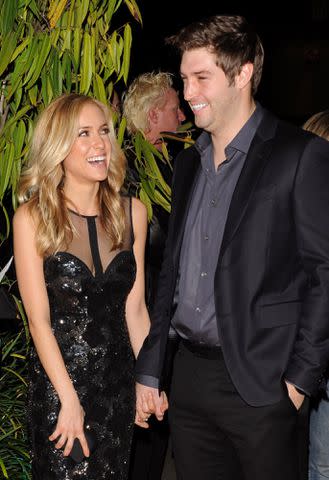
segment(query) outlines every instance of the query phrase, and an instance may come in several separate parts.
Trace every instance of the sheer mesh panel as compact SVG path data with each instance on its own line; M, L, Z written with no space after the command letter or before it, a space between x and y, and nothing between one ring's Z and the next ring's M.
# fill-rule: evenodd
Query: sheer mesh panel
M123 198L126 221L126 225L122 247L119 249L112 250L112 243L103 227L98 217L88 216L82 216L74 212L70 212L71 219L76 231L70 244L66 251L83 261L95 276L97 264L97 259L91 245L94 243L96 250L96 256L97 258L97 249L99 254L102 272L104 272L115 256L122 250L129 250L132 248L133 238L131 216L131 210L130 206L131 200L128 198Z

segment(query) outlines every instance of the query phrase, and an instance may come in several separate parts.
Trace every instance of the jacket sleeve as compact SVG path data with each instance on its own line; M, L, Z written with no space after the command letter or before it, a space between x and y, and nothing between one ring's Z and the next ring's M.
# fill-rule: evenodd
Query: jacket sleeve
M294 219L298 252L303 268L307 275L308 284L303 297L301 316L297 335L293 351L289 361L285 375L287 381L312 394L316 393L324 380L324 373L327 367L329 359L329 142L317 137L312 136L303 151L296 174L293 196Z
M171 213L169 218L168 231L159 280L157 293L151 315L151 326L149 334L146 338L140 351L136 361L136 377L138 381L149 386L155 386L155 379L160 380L164 361L166 347L170 325L171 315L172 301L175 285L175 281L172 254L174 234L173 229L173 215L175 207L175 184L177 180L177 159L175 163L172 185ZM149 383L150 376L152 384ZM147 383L142 380L146 378Z

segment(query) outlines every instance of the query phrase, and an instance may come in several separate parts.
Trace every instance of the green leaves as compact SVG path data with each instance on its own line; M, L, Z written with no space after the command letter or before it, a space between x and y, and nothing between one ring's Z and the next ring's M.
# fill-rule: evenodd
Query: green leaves
M50 25L50 29L55 27L65 8L68 1L69 0L53 0L50 4L49 10L48 13L48 17Z
M0 150L0 202L8 189L16 188L18 175L25 160L27 151L27 130L23 130L19 122L24 108L32 122L44 107L56 97L64 92L79 92L93 96L107 103L113 90L113 85L121 79L127 84L129 72L132 37L132 28L128 22L111 31L111 20L121 5L125 4L134 18L141 23L141 15L135 0L47 0L2 0L0 8L0 90L3 84L3 94L0 100ZM20 125L20 129L11 128L16 123ZM122 142L123 134L121 128L120 135ZM13 197L16 206L15 195Z
M130 56L132 40L132 35L131 28L129 24L126 24L124 30L124 34L123 55L123 60L121 70L119 77L120 78L122 74L125 82L126 84L127 82L128 75L129 71L130 61Z
M92 52L91 42L91 38L88 32L85 32L83 42L83 50L82 57L81 74L80 89L80 93L87 94L91 83L92 75L92 60L91 56Z
M13 31L15 20L17 15L18 3L17 1L7 0L2 0L0 8L0 30L2 35L5 35Z
M135 19L136 20L142 24L142 19L140 11L138 6L135 0L125 0L125 4L126 4L129 10Z
M152 205L155 204L160 206L170 213L171 205L170 206L171 195L171 190L169 186L165 181L158 166L158 162L166 163L172 169L170 157L168 156L167 158L156 149L152 144L147 141L141 132L137 132L132 140L133 144L133 150L126 144L126 148L130 150L130 154L135 153L135 165L138 171L140 180L139 191L139 197L146 206L148 214L148 219L151 220L153 213Z
M11 60L12 55L16 47L17 42L17 38L16 34L12 30L5 35L1 46L0 55L0 76L1 76L8 66Z
M26 360L28 348L29 338L24 336L24 329L18 332L12 333L0 333L0 339L2 350L2 367L0 379L0 470L4 478L15 479L13 478L28 480L30 477L30 467L25 428L25 400L27 381L27 367Z
M126 83L129 75L132 29L129 23L112 25L113 18L120 7L125 5L135 20L142 23L141 15L135 0L0 0L0 212L4 225L0 235L0 247L10 233L11 222L6 201L11 200L14 210L17 205L16 190L22 168L27 156L31 134L36 117L55 97L65 92L81 92L108 103L115 84L120 80ZM24 425L25 367L26 341L23 334L28 335L27 326L25 322L18 338L2 338L4 361L0 379L0 477L5 478L26 480L30 479L30 468L26 446L26 437ZM126 120L122 120L118 128L119 143L123 142ZM20 301L15 299L20 318L24 318L24 311Z

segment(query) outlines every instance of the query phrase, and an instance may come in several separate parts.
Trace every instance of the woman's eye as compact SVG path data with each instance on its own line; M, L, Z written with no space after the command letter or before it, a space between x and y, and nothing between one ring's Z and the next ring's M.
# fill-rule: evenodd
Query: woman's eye
M89 132L86 130L82 130L80 131L79 132L79 137L83 137L87 136Z
M104 127L101 131L101 134L108 135L109 133L109 128L108 127Z

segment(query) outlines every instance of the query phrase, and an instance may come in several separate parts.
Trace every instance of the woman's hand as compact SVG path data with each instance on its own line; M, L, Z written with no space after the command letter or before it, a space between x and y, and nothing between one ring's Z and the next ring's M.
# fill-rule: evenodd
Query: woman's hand
M60 411L56 427L49 439L51 441L56 441L55 448L59 449L65 446L63 453L64 457L70 454L75 438L79 439L85 457L89 457L90 453L84 432L84 418L85 414L77 396L67 402L63 402Z
M165 412L168 408L168 400L165 392L163 390L159 396L158 389L153 388L142 385L143 384L136 383L136 407L135 424L143 428L148 428L149 426L147 422L151 414L155 414L156 418L160 421L162 420Z

